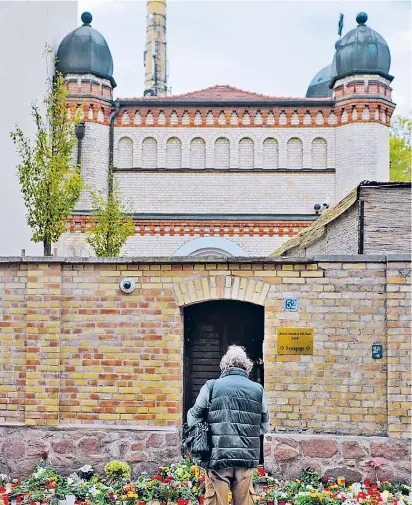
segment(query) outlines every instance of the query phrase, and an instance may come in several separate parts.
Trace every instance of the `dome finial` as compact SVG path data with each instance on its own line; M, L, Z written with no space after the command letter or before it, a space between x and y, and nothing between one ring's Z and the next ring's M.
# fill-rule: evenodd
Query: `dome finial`
M366 22L368 18L367 14L365 12L361 12L357 14L356 20L359 25L364 25Z
M81 19L83 23L85 26L89 26L91 24L92 20L92 16L90 12L85 12L81 15Z

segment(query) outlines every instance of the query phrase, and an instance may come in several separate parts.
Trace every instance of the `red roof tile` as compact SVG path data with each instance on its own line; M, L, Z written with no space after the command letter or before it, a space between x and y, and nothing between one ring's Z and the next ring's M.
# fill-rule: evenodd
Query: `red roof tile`
M151 96L128 98L119 98L118 100L122 102L139 100L155 101L160 102L164 101L205 102L215 101L230 102L230 101L237 102L241 101L248 102L255 102L284 100L289 101L304 100L309 102L312 101L330 101L330 98L311 98L275 97L243 90L227 85L217 85L199 90L178 95L166 96Z

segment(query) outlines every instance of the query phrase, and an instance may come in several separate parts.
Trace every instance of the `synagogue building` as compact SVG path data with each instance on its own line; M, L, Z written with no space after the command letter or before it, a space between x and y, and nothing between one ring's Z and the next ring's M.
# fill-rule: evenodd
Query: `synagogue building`
M108 169L112 168L126 205L133 211L135 231L123 248L122 255L139 257L205 256L238 257L265 256L316 221L323 211L339 201L364 180L389 181L389 124L395 105L391 99L390 51L383 37L367 25L367 15L361 12L356 19L357 25L331 47L331 63L316 74L309 86L305 97L268 96L219 84L208 88L179 95L168 94L166 68L166 0L148 1L145 96L117 98L113 58L106 40L92 25L92 17L88 12L82 15L83 25L67 35L59 45L57 68L64 76L68 93L68 114L75 114L79 108L85 126L77 131L79 145L76 152L86 186L70 220L69 230L56 245L58 256L92 256L85 236L92 217L91 189L107 194Z

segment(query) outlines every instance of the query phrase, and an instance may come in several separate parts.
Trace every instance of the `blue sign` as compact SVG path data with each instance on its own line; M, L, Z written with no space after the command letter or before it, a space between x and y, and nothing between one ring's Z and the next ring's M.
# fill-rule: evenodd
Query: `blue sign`
M375 359L381 359L383 356L383 346L380 344L373 344L372 347L372 358Z
M297 298L285 298L284 303L284 310L287 311L294 312L298 311L298 309L299 303Z

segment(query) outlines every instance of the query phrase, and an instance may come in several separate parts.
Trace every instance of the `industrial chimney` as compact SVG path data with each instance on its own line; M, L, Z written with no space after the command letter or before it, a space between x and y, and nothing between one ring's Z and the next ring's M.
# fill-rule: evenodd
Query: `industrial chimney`
M163 96L167 95L167 70L166 47L166 0L148 0L147 5L147 37L146 48L144 53L145 71L145 90L144 95Z

